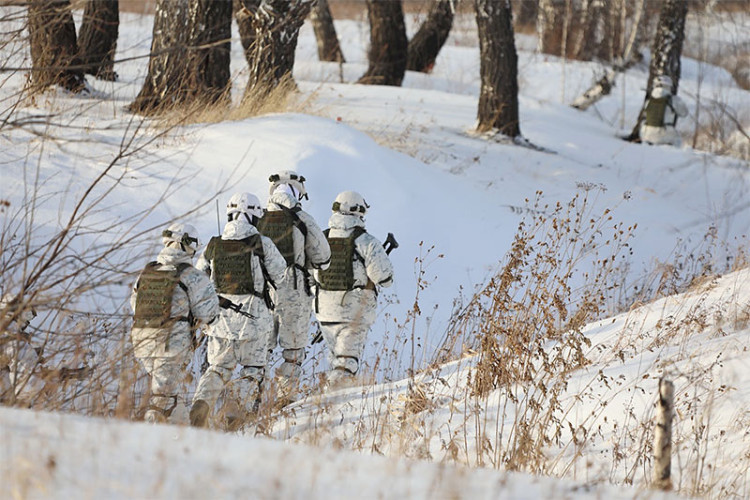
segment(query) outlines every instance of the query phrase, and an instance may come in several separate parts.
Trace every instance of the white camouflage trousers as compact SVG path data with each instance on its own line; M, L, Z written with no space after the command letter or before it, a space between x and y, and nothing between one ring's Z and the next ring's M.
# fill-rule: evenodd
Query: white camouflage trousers
M244 411L250 413L257 411L260 394L260 389L264 376L268 353L266 341L250 340L235 340L208 336L207 352L209 367L201 377L192 402L204 400L212 410L225 386L230 385L230 397L239 404ZM232 376L237 365L241 366L238 379L232 380Z
M308 343L311 316L312 312L312 299L306 290L305 277L302 271L289 267L286 271L285 279L278 286L273 295L275 306L273 314L274 320L274 326L269 343L269 350L273 350L278 344L282 349L283 364L276 370L276 376L286 379L298 379L301 374L301 364L305 357L305 349Z
M322 334L328 348L328 359L331 370L337 370L344 369L352 374L356 374L359 368L359 361L364 349L366 338L370 325L359 322L344 322L340 323L322 322L320 324Z
M37 353L29 343L23 340L14 340L2 339L5 341L0 345L0 402L14 403L19 397L23 399L22 394L32 395L41 389L41 383L37 378L36 383L31 379L39 359Z

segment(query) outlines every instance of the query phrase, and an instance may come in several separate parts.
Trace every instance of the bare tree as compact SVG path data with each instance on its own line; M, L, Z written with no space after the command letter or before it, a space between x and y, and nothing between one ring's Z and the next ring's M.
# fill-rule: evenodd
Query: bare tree
M227 100L230 82L231 25L232 21L232 0L191 0L188 17L190 30L188 41L188 73L190 82L188 93L190 97L204 103L215 103L223 99Z
M318 0L316 4L312 9L310 18L312 23L317 42L318 56L320 61L325 61L343 63L345 60L336 32L329 6L327 0Z
M313 0L262 0L259 5L252 2L244 2L243 7L252 18L255 39L252 48L252 56L250 62L250 75L245 92L245 99L254 98L279 86L282 82L293 81L292 73L299 31L311 9Z
M676 96L681 72L681 56L684 37L684 29L688 6L685 0L664 0L661 8L657 30L652 50L652 54L644 102L634 129L626 139L630 141L640 141L640 127L645 117L645 107L652 90L654 78L658 76L669 76L672 82L671 94Z
M560 55L560 50L563 32L564 0L539 0L538 4L537 17L538 50L543 53Z
M484 132L495 130L512 138L520 136L517 71L518 59L515 44L510 0L475 0L476 14L480 45L480 57L481 89L478 108L478 120L477 131Z
M78 37L79 57L85 66L84 71L101 79L112 81L117 80L117 75L114 70L114 60L119 28L119 0L87 0Z
M537 19L537 14L538 0L527 0L516 3L516 11L514 15L517 24L523 26L534 26Z
M404 21L403 9L401 0L367 0L368 15L370 26L370 46L368 54L369 66L365 74L359 79L358 83L368 84L400 86L405 75L407 59L408 43Z
M30 49L32 60L32 80L36 90L41 90L51 85L59 85L73 92L81 92L85 87L85 80L78 54L75 26L70 8L70 0L48 0L29 3L28 12L28 25L30 36Z
M252 51L255 40L255 31L253 25L253 17L252 12L256 11L262 0L233 0L233 6L235 19L237 23L241 42L248 65L252 65Z
M426 19L417 32L408 43L407 70L423 72L430 72L441 49L448 37L452 26L457 0L435 0Z
M154 15L153 33L149 63L148 72L141 90L129 108L132 112L144 114L156 113L185 100L185 78L187 70L186 47L189 34L189 30L185 29L188 20L189 0L157 0Z

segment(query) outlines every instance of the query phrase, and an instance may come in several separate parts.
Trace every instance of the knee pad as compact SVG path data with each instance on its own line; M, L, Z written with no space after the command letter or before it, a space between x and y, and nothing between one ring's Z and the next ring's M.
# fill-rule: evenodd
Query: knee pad
M306 357L305 349L283 349L282 356L285 362L294 364L299 365L303 362Z
M259 385L263 382L265 374L265 368L256 366L243 366L240 370L239 374L241 379L246 379L246 380L255 382Z
M152 394L149 403L149 410L154 410L162 414L166 418L170 417L177 404L177 396L175 395Z

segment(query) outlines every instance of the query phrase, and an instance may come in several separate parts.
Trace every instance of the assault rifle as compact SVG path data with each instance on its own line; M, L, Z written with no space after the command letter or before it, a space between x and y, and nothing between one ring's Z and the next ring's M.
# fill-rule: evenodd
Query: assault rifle
M256 317L247 312L241 310L241 305L234 302L220 295L218 297L219 301L219 305L221 308L231 310L237 313L250 319L256 319Z
M393 233L389 232L383 244L386 254L388 255L395 249L399 247L399 245ZM319 324L317 324L317 330L313 336L311 344L315 344L320 343L323 339L323 335L321 330Z
M395 238L394 234L389 232L385 241L383 244L386 254L390 254L392 250L393 250L399 247L399 245Z

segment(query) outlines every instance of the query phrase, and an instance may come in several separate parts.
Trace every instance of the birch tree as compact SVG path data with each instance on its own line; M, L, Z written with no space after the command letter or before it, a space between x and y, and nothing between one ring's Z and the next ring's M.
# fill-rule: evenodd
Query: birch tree
M657 30L653 45L648 79L643 104L634 128L626 140L635 141L640 141L640 127L645 117L645 107L652 90L654 78L658 76L669 76L672 82L671 95L677 94L681 72L681 56L684 37L684 29L688 6L685 0L664 0L660 12Z
M30 3L28 9L28 26L30 37L30 50L32 61L32 82L37 90L42 90L52 85L58 85L72 92L81 92L85 87L85 79L78 53L76 33L69 0L44 0Z
M316 38L319 60L323 61L343 63L345 60L338 38L333 21L328 2L327 0L317 0L316 4L312 9L310 17Z
M232 12L232 0L194 0L190 4L188 14L190 31L188 39L188 53L189 97L203 103L215 103L227 99L230 81L231 32Z
M430 72L442 47L448 38L453 22L455 10L458 0L435 0L426 19L409 42L407 57L407 70L423 72Z
M368 17L370 26L370 45L368 53L369 66L365 74L359 79L358 83L367 84L400 86L405 74L407 61L408 41L404 21L403 9L401 0L367 0Z
M249 61L250 75L245 91L244 98L256 98L286 82L293 82L292 72L294 64L296 48L300 29L312 7L313 0L262 0L259 5L255 2L244 2L243 7L252 20L255 40L252 45Z
M185 81L187 70L186 49L189 31L185 29L188 20L189 0L157 0L155 7L152 41L147 75L139 93L129 108L132 112L144 114L156 113L184 101L186 88Z
M117 75L114 70L114 61L119 29L119 0L87 0L84 10L82 21L78 36L78 53L85 72L103 80L113 81L117 79Z
M480 46L480 60L481 88L478 109L478 120L477 131L482 132L496 130L500 133L512 138L520 136L517 71L518 59L515 44L510 0L475 0L476 14Z

